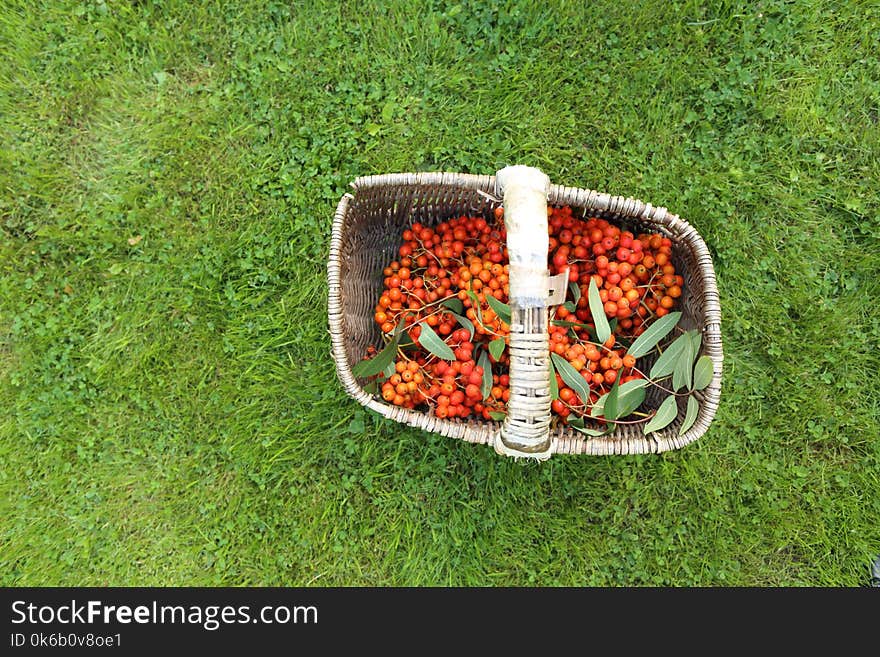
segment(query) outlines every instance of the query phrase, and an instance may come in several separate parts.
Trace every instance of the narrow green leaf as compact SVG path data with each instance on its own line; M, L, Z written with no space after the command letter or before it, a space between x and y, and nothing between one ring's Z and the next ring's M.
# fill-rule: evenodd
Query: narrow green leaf
M584 323L565 320L554 320L550 323L556 326L569 327L576 327L584 329L592 329L592 327Z
M679 357L684 349L686 344L690 342L690 338L687 334L683 334L670 344L657 360L654 364L650 372L651 379L658 379L672 374L674 370Z
M702 332L696 329L694 329L687 332L691 338L693 343L693 352L695 355L699 354L702 344Z
M693 390L701 390L708 386L711 382L714 374L712 361L710 357L704 355L699 357L694 368L693 385Z
M421 325L421 332L419 337L419 341L422 346L432 354L442 359L451 361L456 359L453 351L434 331L425 321Z
M589 386L577 370L574 369L569 362L559 355L551 352L551 359L555 366L557 371L567 386L573 390L584 404L589 403Z
M467 290L467 294L472 303L473 309L474 307L477 318L478 323L485 328L482 316L481 304L478 297L475 292L471 290Z
M576 417L567 419L568 425L577 431L586 435L593 437L601 436L606 434L613 430L613 425L610 425L604 429L594 429L590 427L586 427L583 418Z
M672 384L673 390L677 391L684 387L690 388L692 386L693 364L694 359L693 346L693 341L690 335L684 334L684 345L675 363L675 367L673 371Z
M556 373L552 358L548 362L549 366L550 382L550 389L551 399L554 400L558 399L559 395L558 380L557 382Z
M589 286L588 295L589 305L596 330L597 335L599 342L604 343L610 336L612 331L608 322L595 280L591 276Z
M464 312L463 304L461 300L455 297L450 298L445 300L440 304L450 309L454 313L461 316Z
M382 373L386 379L391 377L396 371L395 366L393 360L385 367Z
M396 355L400 338L400 334L396 334L392 339L376 356L369 360L363 360L357 363L352 369L352 374L356 377L367 377L375 375L385 370L388 365L393 362Z
M492 295L488 293L486 295L486 301L500 319L505 323L509 325L511 322L511 311L509 305L501 302Z
M689 396L686 414L683 423L679 431L679 436L682 435L691 428L697 418L699 411L699 403L693 396Z
M572 313L576 312L576 308L575 303L569 300L562 304L562 306L566 308L570 313Z
M682 314L681 312L672 312L656 320L639 336L628 350L627 353L635 358L639 358L650 352L659 342L669 334L678 322Z
M647 434L664 428L674 421L677 415L677 410L676 399L674 395L670 395L663 401L654 416L644 427L644 433Z
M373 359L359 361L352 369L352 374L356 377L367 377L372 376L384 371L394 361L405 325L406 315L399 322L393 331L391 340L386 345Z
M481 350L477 363L481 367L483 368L483 378L481 386L481 392L484 400L490 396L493 383L493 377L488 352L485 350Z
M581 290L579 284L574 282L569 282L569 289L572 295L572 298L575 305L578 303L582 295Z
M494 360L498 361L501 357L503 353L506 346L505 338L496 338L489 343L488 348L491 355Z
M460 325L468 331L470 335L470 339L474 338L475 333L475 329L474 325L466 316L458 314L454 312L449 313L458 321Z
M606 419L613 420L619 418L617 404L619 396L619 378L612 386L605 401L604 408L604 416Z
M644 401L646 394L646 387L648 383L646 379L636 379L620 385L618 390L617 409L617 418L622 418L627 416L640 407Z
M604 411L604 405L606 400L608 396L608 393L605 393L599 397L595 403L591 408L590 413L591 417L599 417L603 415Z
M503 412L497 411L490 411L489 414L492 419L498 421L502 421L506 418L507 414Z

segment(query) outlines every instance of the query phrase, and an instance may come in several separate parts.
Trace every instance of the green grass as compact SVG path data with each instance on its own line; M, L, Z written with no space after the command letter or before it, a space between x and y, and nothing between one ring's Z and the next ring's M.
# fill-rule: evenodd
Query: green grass
M169 2L6 2L0 13L0 582L7 585L866 585L871 561L880 550L880 311L880 61L880 10L870 2L424 2ZM721 408L710 430L697 444L664 455L605 458L555 457L541 466L504 460L491 451L383 421L345 396L332 368L326 322L325 262L334 205L356 175L417 170L491 172L511 162L540 166L557 182L638 197L681 214L695 225L713 252L722 300L725 373Z

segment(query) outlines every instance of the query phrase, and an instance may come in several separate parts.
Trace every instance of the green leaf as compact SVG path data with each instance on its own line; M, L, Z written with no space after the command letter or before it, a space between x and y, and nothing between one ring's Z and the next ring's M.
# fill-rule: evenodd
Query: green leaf
M553 363L552 358L548 362L549 366L550 380L550 389L551 399L554 400L558 399L559 395L558 381L557 381L555 368Z
M475 333L475 329L474 325L466 316L458 314L454 312L449 312L459 323L462 327L469 331L470 339L474 338Z
M576 312L576 308L575 304L571 301L570 300L563 303L562 306L566 308L570 313L572 313Z
M367 377L375 375L383 371L394 361L400 340L401 332L404 322L400 322L391 340L373 359L359 361L352 369L352 374L356 377Z
M693 385L693 390L701 390L708 386L711 382L714 374L712 361L710 357L704 355L699 357L694 368Z
M572 295L572 298L575 305L578 303L581 297L581 290L579 284L574 282L569 282L569 289Z
M601 436L607 434L614 427L611 425L602 430L586 427L583 418L575 417L567 420L568 425L579 432L592 437Z
M604 405L604 416L606 419L613 420L619 417L618 411L619 387L619 379L616 380L611 389L607 394Z
M654 364L650 372L650 377L653 379L661 378L673 373L680 354L691 340L687 334L683 334L670 344L657 360Z
M502 421L506 418L507 414L503 412L495 411L490 411L489 414L492 419L498 421Z
M644 433L647 434L664 428L675 420L678 412L675 395L670 395L663 401L654 416L644 427Z
M481 386L481 391L483 400L487 399L491 393L493 383L493 379L488 351L481 350L477 365L483 368L483 378Z
M590 329L593 328L586 324L578 322L574 322L566 320L554 320L550 323L556 326L569 327L577 327L585 329Z
M385 379L389 378L396 372L395 366L393 360L384 368L383 372Z
M589 386L577 370L574 369L569 362L559 355L551 352L551 359L556 367L556 371L558 372L565 383L569 387L577 394L581 401L585 404L589 403Z
M679 437L691 428L697 418L699 411L699 403L693 396L689 396L685 418L679 431Z
M434 331L426 322L421 323L421 332L419 338L420 344L432 354L442 359L451 361L455 360L455 355L453 351Z
M489 343L488 348L491 355L494 360L498 361L503 353L506 346L505 339L503 338L496 338Z
M646 394L646 387L649 383L644 379L635 379L619 386L618 394L617 407L618 418L625 417L640 407L644 401Z
M486 301L500 319L505 323L509 325L511 322L511 311L509 305L501 302L492 295L488 293L486 295Z
M608 340L611 334L611 329L604 311L604 309L595 280L591 276L588 294L589 305L596 330L597 335L599 342L603 343Z
M607 400L608 393L603 393L592 406L590 410L590 416L595 418L596 417L600 417L604 412L604 405L606 398Z
M686 333L683 337L685 338L684 345L681 352L676 360L673 372L672 383L673 390L676 391L684 387L691 388L693 379L694 346L692 336Z
M451 297L443 301L441 305L446 307L453 311L454 314L460 315L464 314L464 309L463 304L461 300L455 297Z
M699 354L702 343L702 332L696 329L687 332L690 336L692 340L694 352L695 355Z
M471 290L467 290L467 294L472 303L472 307L475 309L477 320L481 326L485 327L482 316L481 304L478 297L475 292Z
M618 393L617 406L618 418L628 415L638 408L643 402L646 395L646 388L649 382L644 379L635 379L619 386ZM593 406L590 413L592 417L604 416L605 412L605 405L610 393L604 393Z
M678 322L682 314L681 312L672 312L656 320L633 342L632 346L628 349L627 353L635 358L639 358L650 352L660 341L669 334Z

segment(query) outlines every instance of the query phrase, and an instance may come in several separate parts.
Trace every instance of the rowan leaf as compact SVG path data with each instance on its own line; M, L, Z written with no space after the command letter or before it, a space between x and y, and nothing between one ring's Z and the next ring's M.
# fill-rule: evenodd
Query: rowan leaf
M464 313L464 309L462 301L456 297L451 297L441 302L441 305L446 307L450 309L453 313L460 315Z
M712 359L708 356L704 355L699 357L694 368L693 383L693 390L702 390L710 384L714 375Z
M392 338L386 346L375 356L368 360L363 360L357 363L352 369L352 374L356 377L367 377L372 376L384 371L394 360L397 353L398 347L405 323L402 319L394 331Z
M453 351L436 333L425 321L421 325L421 331L419 337L419 343L432 354L444 360L454 361L456 357Z
M604 309L595 280L591 276L589 286L588 295L589 305L599 342L604 343L611 335L611 329L604 311Z
M491 341L488 346L489 351L492 357L497 362L501 357L503 353L506 346L505 339L500 337Z
M509 325L511 322L511 313L510 306L498 300L492 294L486 293L486 300L488 304L499 318L505 323Z
M663 401L654 416L644 427L644 433L646 434L663 429L675 420L678 412L675 395L670 395Z
M640 358L655 348L658 343L670 333L678 322L682 314L681 312L674 312L661 317L655 321L636 339L626 353L636 358Z
M567 386L573 390L584 404L589 403L589 387L587 383L576 369L567 361L561 356L555 353L551 353L551 359L556 367L556 369Z
M651 379L658 379L669 375L673 373L678 359L686 344L690 343L690 338L687 334L683 334L670 344L663 352L654 364L650 372Z
M493 377L491 369L491 363L489 359L489 353L485 350L481 350L477 365L483 368L483 379L481 385L481 392L483 400L487 399L490 396L493 384Z
M459 323L462 327L469 331L470 337L469 339L473 339L475 333L475 329L474 325L466 316L458 314L454 312L449 312Z
M672 385L674 392L685 387L690 388L693 382L694 344L692 336L687 332L682 338L685 338L684 345L681 352L676 359L672 380Z
M689 396L688 403L684 420L679 431L679 436L682 435L691 428L697 418L699 411L699 403L693 396Z

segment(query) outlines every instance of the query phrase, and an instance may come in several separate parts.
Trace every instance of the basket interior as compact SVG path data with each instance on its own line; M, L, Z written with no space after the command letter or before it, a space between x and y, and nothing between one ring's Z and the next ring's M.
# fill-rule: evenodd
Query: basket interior
M383 267L396 258L402 231L417 221L430 227L450 218L465 214L489 218L500 203L491 194L494 178L480 177L486 181L481 189L465 186L426 184L370 185L357 188L346 214L339 251L339 274L345 356L350 369L360 360L369 345L383 347L379 329L373 320L374 306L383 288ZM570 205L576 215L601 217L637 234L641 232L660 232L673 241L672 262L684 279L683 293L676 308L683 312L680 326L685 329L703 329L706 325L704 296L708 284L691 241L661 221L656 222L631 213L604 209L583 201L583 196L570 189L554 186L550 195L550 206ZM646 440L639 426L619 425L611 435L598 440ZM567 441L592 440L558 422L555 434ZM643 409L656 409L666 393L650 385ZM679 396L679 418L662 432L678 435L688 397ZM436 420L441 424L475 424L497 428L498 422L477 419ZM705 392L696 392L697 399L702 402ZM459 435L461 431L440 431ZM659 451L654 448L637 451Z

